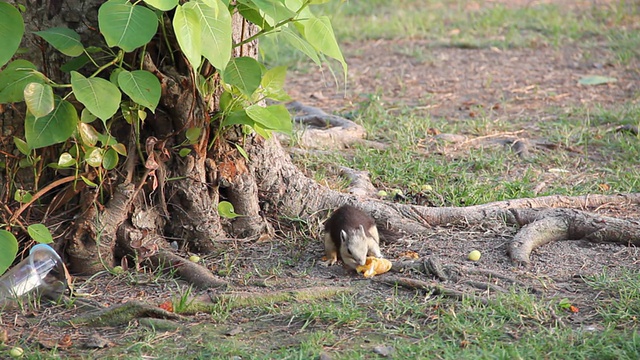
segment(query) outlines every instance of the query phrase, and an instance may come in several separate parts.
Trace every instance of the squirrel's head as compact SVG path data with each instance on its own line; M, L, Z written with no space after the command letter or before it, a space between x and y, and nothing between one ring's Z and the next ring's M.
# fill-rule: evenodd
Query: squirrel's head
M367 236L362 225L355 229L343 230L340 232L341 244L340 254L344 263L350 267L355 268L359 265L363 265L365 264L369 246L369 242L373 240Z

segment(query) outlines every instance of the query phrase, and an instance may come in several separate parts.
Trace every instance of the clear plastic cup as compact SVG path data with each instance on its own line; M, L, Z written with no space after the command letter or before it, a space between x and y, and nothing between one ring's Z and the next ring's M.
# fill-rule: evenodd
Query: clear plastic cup
M4 274L0 279L0 301L15 299L21 297L37 288L42 288L46 290L54 290L61 293L60 288L64 291L67 283L61 259L53 248L44 244L39 244L32 247L28 257Z

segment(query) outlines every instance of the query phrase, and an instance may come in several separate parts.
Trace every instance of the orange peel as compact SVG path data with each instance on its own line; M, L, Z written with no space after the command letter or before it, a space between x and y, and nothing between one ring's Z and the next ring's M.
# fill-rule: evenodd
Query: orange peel
M369 278L374 276L388 272L391 268L392 264L389 260L382 258L371 257L367 257L365 265L361 265L356 267L356 271L359 273L363 273L364 278Z

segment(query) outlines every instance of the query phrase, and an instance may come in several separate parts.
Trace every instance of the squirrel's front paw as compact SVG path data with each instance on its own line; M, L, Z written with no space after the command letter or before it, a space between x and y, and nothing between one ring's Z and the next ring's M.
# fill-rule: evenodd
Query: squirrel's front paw
M320 265L327 267L334 265L337 261L337 258L328 258L325 256L323 256L319 262Z

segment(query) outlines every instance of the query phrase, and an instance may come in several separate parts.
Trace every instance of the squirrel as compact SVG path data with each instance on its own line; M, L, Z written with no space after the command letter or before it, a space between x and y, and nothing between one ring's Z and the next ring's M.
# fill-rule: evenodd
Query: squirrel
M354 269L360 265L365 265L367 256L374 256L378 258L383 258L379 245L379 234L374 219L360 209L350 205L343 205L334 212L330 218L326 221L324 238L325 252L328 266L335 264L339 256L343 263L347 266Z

